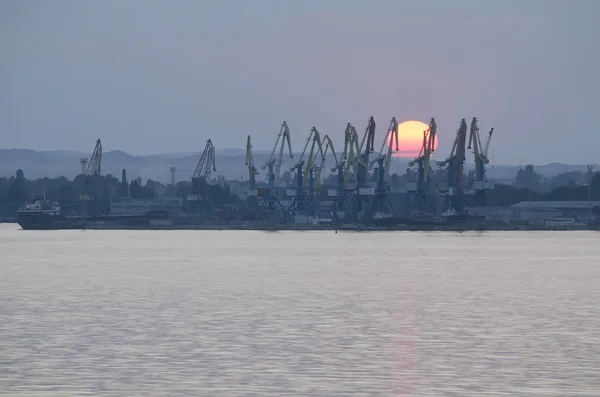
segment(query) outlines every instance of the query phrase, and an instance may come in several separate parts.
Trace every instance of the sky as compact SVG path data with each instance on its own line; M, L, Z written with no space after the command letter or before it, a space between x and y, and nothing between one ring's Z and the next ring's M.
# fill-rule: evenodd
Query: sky
M375 147L379 148L390 119L427 121L435 116L439 142L437 157L449 154L461 118L477 117L482 131L495 128L490 150L491 161L498 164L600 163L600 136L594 116L600 108L600 54L593 39L600 37L600 0L413 0L250 0L164 0L92 1L70 0L0 0L0 148L23 148L41 150L79 150L91 152L98 137L106 150L117 149L133 154L201 151L209 137L217 148L244 148L247 135L251 135L255 150L271 150L283 120L290 126L293 151L301 151L312 125L331 137L341 152L345 126L350 121L361 133L372 115L378 124Z

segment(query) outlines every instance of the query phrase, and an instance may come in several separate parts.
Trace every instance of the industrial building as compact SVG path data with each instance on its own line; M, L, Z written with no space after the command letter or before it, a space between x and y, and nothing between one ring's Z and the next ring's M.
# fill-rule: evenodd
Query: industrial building
M112 197L110 201L110 213L113 215L143 215L152 212L166 212L174 214L180 213L183 206L183 199L178 197L162 197L154 199L142 199L127 197Z
M513 205L509 208L523 215L527 216L531 215L531 218L542 222L545 224L556 224L583 223L595 220L597 209L600 208L600 201L524 201ZM540 215L548 215L555 214L552 216L541 216ZM534 214L538 214L537 218Z
M467 208L468 215L482 217L489 220L502 222L506 224L548 226L551 227L578 224L591 223L595 222L600 205L600 201L523 201L508 207L473 207Z

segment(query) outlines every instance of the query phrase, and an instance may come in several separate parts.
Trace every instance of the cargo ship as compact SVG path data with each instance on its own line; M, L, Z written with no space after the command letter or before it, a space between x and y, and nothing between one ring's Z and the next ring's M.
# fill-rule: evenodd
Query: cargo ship
M170 224L170 214L165 211L151 211L141 214L120 214L98 215L82 216L65 214L58 203L49 202L45 200L36 200L32 203L27 205L21 209L17 210L17 222L22 229L27 230L59 230L92 228L113 227L149 227Z

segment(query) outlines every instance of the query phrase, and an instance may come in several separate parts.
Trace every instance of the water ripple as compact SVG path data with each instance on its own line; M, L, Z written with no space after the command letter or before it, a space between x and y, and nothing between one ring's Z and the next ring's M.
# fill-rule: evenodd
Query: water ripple
M388 233L366 234L343 233L177 232L78 231L56 232L24 232L2 224L0 228L0 248L3 253L0 284L0 394L31 396L105 395L184 396L192 395L223 396L467 396L597 396L600 389L600 266L600 246L594 233Z

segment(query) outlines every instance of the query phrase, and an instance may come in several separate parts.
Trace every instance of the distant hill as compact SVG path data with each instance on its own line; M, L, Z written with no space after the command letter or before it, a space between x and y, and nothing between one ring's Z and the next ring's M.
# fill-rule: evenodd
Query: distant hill
M120 177L122 169L126 169L130 180L139 176L144 180L150 178L167 183L170 179L169 167L177 167L176 180L190 180L201 154L200 152L168 153L143 156L135 156L119 150L109 151L103 153L102 174L110 174ZM0 176L12 176L19 168L23 170L27 178L33 178L65 176L71 178L75 177L80 171L79 158L84 157L89 157L91 153L85 153L74 151L39 151L23 149L0 149ZM229 179L247 179L248 172L245 163L245 149L220 149L217 151L216 164L217 171L213 175L222 175ZM536 171L544 177L550 177L568 171L586 171L586 165L570 165L558 163L552 163L535 167ZM514 180L517 171L524 166L511 166L498 165L488 168L489 173L495 180L506 181ZM262 166L268 159L270 151L255 151L254 156L254 161L260 172L257 179L261 180L266 177L266 171L262 171ZM403 173L409 163L406 159L398 159L393 161L391 168L392 172ZM290 169L300 154L294 154L294 160L286 158L282 168L282 173ZM329 173L333 163L333 158L328 156L324 173ZM600 170L599 165L594 168Z
M104 152L102 159L102 173L114 175L120 177L122 169L126 169L130 180L139 176L144 180L151 178L159 181L166 182L170 180L170 167L177 167L176 180L185 180L190 179L202 153L172 153L141 156L136 156L117 150ZM72 178L80 173L79 158L84 157L90 157L90 153L66 151L38 151L23 149L0 149L0 176L12 176L18 168L23 170L27 178L34 178L65 176ZM233 149L218 150L216 158L217 171L213 175L222 175L229 179L247 178L247 169L245 165L245 150ZM270 152L262 151L257 151L254 155L255 164L260 168L268 159ZM293 164L288 161L284 163L282 172L288 169Z

